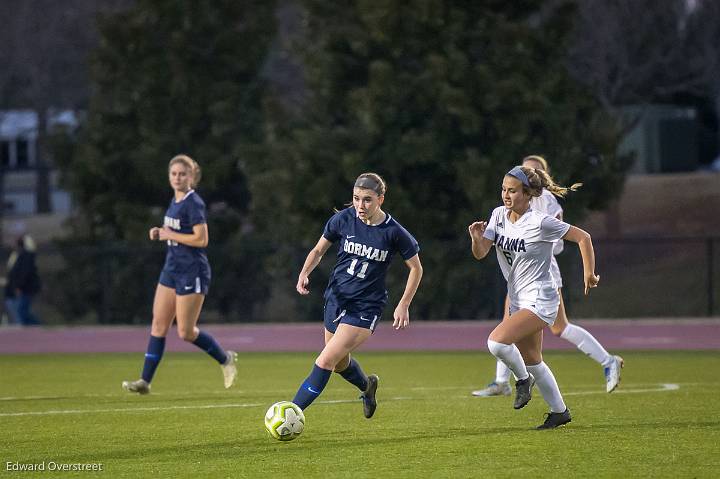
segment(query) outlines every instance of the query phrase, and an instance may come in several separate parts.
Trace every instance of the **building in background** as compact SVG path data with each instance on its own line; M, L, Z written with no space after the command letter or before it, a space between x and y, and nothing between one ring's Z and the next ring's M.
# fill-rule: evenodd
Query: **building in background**
M0 110L0 174L2 198L2 214L4 218L32 215L37 214L36 195L38 177L37 162L38 114L32 110ZM68 192L61 190L58 186L58 173L51 166L50 177L51 212L55 214L68 215L71 209L71 198ZM56 126L73 129L78 126L78 116L70 110L48 112L48 123L45 130L51 132Z
M633 153L635 160L629 173L635 174L691 172L699 168L699 123L695 108L673 105L651 104L625 107L621 110L627 121L634 123L633 128L626 134L618 148L619 154Z

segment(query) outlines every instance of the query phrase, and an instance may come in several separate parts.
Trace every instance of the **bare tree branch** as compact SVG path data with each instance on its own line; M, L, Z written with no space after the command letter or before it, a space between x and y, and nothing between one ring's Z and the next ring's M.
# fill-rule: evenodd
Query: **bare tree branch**
M706 97L713 102L717 115L720 119L720 2L713 0L698 0L691 2L684 0L578 0L578 9L573 42L569 53L568 68L577 79L592 88L604 108L613 111L625 104L642 104L669 98L679 93L689 93Z

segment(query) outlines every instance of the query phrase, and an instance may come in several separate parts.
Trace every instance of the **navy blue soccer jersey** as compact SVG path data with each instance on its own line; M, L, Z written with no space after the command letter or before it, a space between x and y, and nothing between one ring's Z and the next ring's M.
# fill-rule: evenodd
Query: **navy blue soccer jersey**
M207 223L205 203L194 190L190 190L179 203L172 199L164 217L164 225L176 232L183 234L193 234L193 226ZM168 272L179 273L197 274L201 271L209 272L210 270L205 248L191 247L168 239L168 247L165 264L163 269Z
M404 260L410 259L419 252L419 245L413 236L388 214L384 222L375 226L370 226L358 219L354 207L349 207L335 214L327 223L322 236L333 243L339 242L337 261L325 293L325 299L332 295L342 308L354 312L364 312L380 314L387 301L387 293L385 283L386 272L395 253L399 253Z

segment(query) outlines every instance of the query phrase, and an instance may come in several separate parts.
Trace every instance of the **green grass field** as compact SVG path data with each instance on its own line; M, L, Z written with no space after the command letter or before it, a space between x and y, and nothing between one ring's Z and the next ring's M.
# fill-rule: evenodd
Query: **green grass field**
M492 379L495 363L487 352L467 353L361 353L357 356L366 371L381 375L376 417L366 421L355 389L336 375L318 401L306 410L306 430L298 440L284 444L271 439L263 428L263 413L272 402L292 398L297 386L310 370L314 354L240 354L239 386L224 391L219 366L202 354L167 354L153 384L151 396L131 396L119 389L122 379L136 379L141 366L142 354L0 356L0 476L5 477L318 477L415 478L460 477L717 477L720 466L720 378L720 355L716 352L623 352L626 362L620 390L606 395L600 366L576 352L546 354L546 360L553 369L573 415L573 423L553 431L534 431L547 409L536 387L532 402L519 412L512 409L512 398L474 398L468 393ZM52 463L101 463L103 472L9 472L7 463Z

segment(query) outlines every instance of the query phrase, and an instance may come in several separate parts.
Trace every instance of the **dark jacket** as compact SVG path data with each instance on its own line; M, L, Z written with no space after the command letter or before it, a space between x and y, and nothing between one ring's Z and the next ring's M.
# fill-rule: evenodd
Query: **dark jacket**
M23 295L36 295L41 289L41 284L35 260L35 253L24 250L20 250L17 258L15 262L8 273L7 283L5 292L7 296L13 297L16 290L20 290Z

